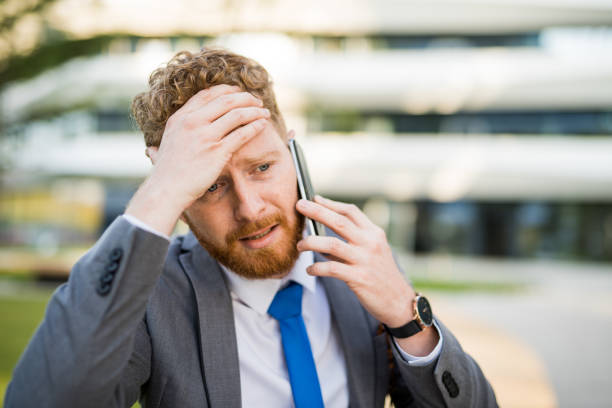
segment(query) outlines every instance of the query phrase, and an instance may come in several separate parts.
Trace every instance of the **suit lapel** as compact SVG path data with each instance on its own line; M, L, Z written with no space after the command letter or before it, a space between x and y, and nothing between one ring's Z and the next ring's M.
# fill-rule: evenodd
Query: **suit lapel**
M336 279L323 277L321 280L325 289L335 323L338 329L345 356L347 367L350 397L350 406L356 408L375 407L375 400L374 390L376 383L374 346L368 323L362 308L357 298L344 282ZM326 261L321 255L315 253L315 262Z
M240 381L238 353L231 298L219 266L200 245L191 232L185 238L182 246L183 252L179 258L182 266L194 290L197 308L201 365L204 382L208 398L208 404L210 408L222 407L239 408L241 404Z

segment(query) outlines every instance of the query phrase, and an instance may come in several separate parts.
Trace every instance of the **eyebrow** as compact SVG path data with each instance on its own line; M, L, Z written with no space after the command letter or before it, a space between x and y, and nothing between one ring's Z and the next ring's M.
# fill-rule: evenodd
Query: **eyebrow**
M266 151L255 156L241 158L238 162L241 165L250 166L261 162L267 159L276 158L280 156L280 153L277 149L273 150Z

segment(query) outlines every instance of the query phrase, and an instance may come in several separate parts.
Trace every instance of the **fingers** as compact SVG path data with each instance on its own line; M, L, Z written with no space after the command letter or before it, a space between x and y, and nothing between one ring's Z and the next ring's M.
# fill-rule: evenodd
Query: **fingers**
M248 92L239 92L235 93L225 94L218 97L207 104L198 111L203 119L212 122L236 108L251 107L263 108L263 102Z
M312 219L320 222L325 225L350 242L354 242L360 240L361 234L359 230L351 219L328 208L318 203L310 201L301 198L296 205L297 210L305 216Z
M308 267L307 271L310 275L331 277L339 279L345 282L349 282L353 277L354 279L354 274L350 266L340 262L332 261L327 261L325 262L317 262Z
M179 110L185 113L190 113L198 110L212 101L224 95L232 94L241 92L241 88L234 85L221 84L208 88L204 89L198 92L185 103Z
M368 227L372 224L368 217L355 205L353 204L344 203L325 198L317 194L314 201L334 211L347 217L357 225L361 227Z
M180 123L181 128L187 130L197 130L206 125L211 133L207 133L219 140L234 130L256 120L270 117L270 112L264 108L261 100L247 92L242 92L238 86L221 84L200 91L191 98L174 114L169 118L167 127L174 123Z
M312 251L331 255L337 259L352 264L359 262L361 258L356 250L356 248L335 237L308 236L297 243L297 247L299 251Z
M223 148L226 154L232 154L245 144L264 129L267 123L267 119L259 119L238 128L219 141Z
M266 119L270 117L270 113L267 109L254 107L243 107L234 109L228 112L216 120L211 125L211 130L221 138L228 134L237 128L259 119Z

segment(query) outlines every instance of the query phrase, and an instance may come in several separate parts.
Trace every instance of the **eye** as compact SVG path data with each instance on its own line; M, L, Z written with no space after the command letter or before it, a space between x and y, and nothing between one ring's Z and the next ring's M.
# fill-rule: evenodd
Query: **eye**
M218 189L218 184L216 183L214 184L209 188L208 189L207 191L211 193Z
M259 166L257 167L258 171L263 172L264 172L269 169L270 165L269 163L266 163Z

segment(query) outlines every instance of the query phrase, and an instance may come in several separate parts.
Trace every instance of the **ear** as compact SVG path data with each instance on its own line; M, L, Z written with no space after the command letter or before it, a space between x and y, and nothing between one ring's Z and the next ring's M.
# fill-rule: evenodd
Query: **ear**
M152 164L155 165L158 152L158 147L154 146L150 146L145 149L145 155L150 159Z

